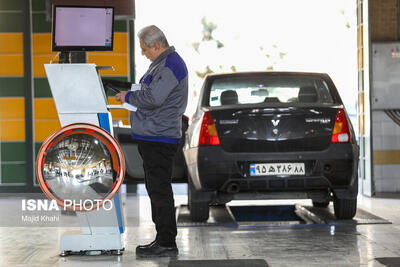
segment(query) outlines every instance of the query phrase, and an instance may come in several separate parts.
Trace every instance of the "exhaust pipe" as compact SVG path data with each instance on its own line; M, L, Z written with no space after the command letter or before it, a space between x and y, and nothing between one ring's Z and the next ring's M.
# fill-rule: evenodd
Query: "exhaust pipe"
M236 183L230 183L227 187L226 191L229 193L238 193L240 190L240 188L238 184Z

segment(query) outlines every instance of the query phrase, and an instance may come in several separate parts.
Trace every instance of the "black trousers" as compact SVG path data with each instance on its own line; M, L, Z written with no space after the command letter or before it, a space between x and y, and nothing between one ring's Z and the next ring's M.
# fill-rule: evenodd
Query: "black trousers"
M145 141L138 140L138 146L139 152L143 160L143 164L145 175L145 185L151 201L152 217L157 232L156 241L162 246L176 246L175 240L177 232L174 201L171 183L172 170L173 162L178 146L177 144L171 144L159 142Z

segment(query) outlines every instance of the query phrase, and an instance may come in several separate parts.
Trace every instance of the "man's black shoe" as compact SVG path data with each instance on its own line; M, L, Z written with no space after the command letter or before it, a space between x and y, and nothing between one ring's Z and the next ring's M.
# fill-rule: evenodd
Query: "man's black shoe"
M136 255L139 257L176 257L178 254L178 249L176 246L166 247L160 245L156 242L154 242L153 245L147 246L149 247L144 247L140 246L136 247Z
M139 245L138 244L137 249L140 248L140 249L147 248L153 246L156 242L156 240L152 241L151 243L144 245Z

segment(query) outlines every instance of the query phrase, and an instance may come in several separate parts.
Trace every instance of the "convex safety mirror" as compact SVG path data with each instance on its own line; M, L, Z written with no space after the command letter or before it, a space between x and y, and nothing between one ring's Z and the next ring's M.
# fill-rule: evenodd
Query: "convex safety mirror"
M111 200L118 191L123 181L125 172L125 160L121 149L118 143L109 132L95 125L85 123L69 124L54 133L42 144L37 157L36 166L37 179L42 190L49 199L56 201L59 206L69 210L80 211L88 211L99 208L107 201Z

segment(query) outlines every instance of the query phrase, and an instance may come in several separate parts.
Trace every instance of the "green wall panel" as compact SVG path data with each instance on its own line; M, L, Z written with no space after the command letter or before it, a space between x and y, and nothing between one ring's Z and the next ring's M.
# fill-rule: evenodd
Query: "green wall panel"
M125 76L105 76L107 77L103 77L103 79L108 80L115 80L122 81L126 81L129 79ZM111 90L107 90L107 96L115 96L115 93ZM126 89L121 89L124 90Z
M34 96L37 97L52 97L52 96L49 84L47 78L34 78Z
M32 3L32 10L35 11L46 11L46 0L33 0Z
M1 176L2 184L11 183L25 183L26 169L26 164L24 163L18 164L6 163L2 163L1 166Z
M1 159L2 163L9 161L25 161L26 159L26 151L25 146L26 146L25 142L2 142L1 145Z
M0 77L0 97L20 97L24 96L24 81L23 77Z
M25 142L1 142L1 175L2 183L25 183L26 169L26 164L22 162L17 164L15 161L25 161ZM35 142L35 154L34 158L36 159L39 150L42 144L41 142Z
M35 157L36 159L39 150L42 144L42 142L36 142L35 145Z
M0 0L0 10L2 11L7 10L11 10L13 11L18 10L22 10L23 8L22 3L23 5L23 1L7 0Z
M127 32L127 24L126 20L115 20L114 23L114 32Z
M13 11L18 10L22 11L19 13L11 12L9 13L5 12L0 14L0 32L23 32L23 22L22 5L20 1L4 0L0 0L0 10L9 10ZM51 32L51 21L46 21L46 12L40 13L34 13L32 15L32 25L33 33L40 33ZM114 32L127 32L126 20L114 20ZM34 11L41 11L45 11L46 7L45 5L45 1L39 0L40 1L35 0L32 7Z
M23 21L23 16L22 12L20 13L1 13L0 16L0 32L23 32L24 28Z
M44 13L36 13L32 14L32 29L33 33L50 33L51 31L51 22L46 20L46 14Z
M35 97L39 98L46 97L52 97L51 90L47 78L34 78L34 93ZM127 81L127 77L125 76L113 76L115 77L109 76L103 77L105 79L113 79L123 81ZM116 94L109 92L108 91L107 95L112 96ZM0 96L2 96L1 91L4 89L0 89ZM1 77L0 79L0 87L1 85ZM23 88L22 90L22 95L23 93ZM8 95L3 95L6 96L10 96ZM9 92L7 93L11 93L13 92Z

